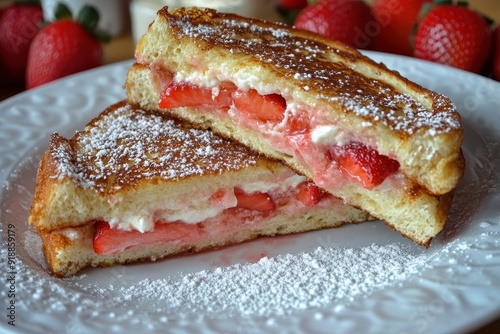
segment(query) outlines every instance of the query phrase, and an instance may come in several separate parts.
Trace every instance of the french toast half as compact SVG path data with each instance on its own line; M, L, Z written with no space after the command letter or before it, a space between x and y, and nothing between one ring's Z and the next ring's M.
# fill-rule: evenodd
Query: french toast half
M271 158L279 159L301 174L311 179L322 188L352 205L364 209L419 244L427 246L444 226L454 189L461 180L464 170L464 160L461 150L463 129L460 116L451 100L442 95L424 88L347 46L319 35L282 24L268 22L200 8L182 8L170 11L166 7L160 10L146 33L138 42L135 53L136 62L130 69L126 83L128 100L146 108L163 111L237 141Z
M248 148L217 136L210 131L195 129L189 124L158 113L144 110L123 101L108 108L89 123L83 131L77 132L70 140L53 133L38 169L35 192L30 212L29 222L42 239L44 255L51 271L57 276L68 277L89 266L108 266L143 261L152 261L169 256L196 252L238 243L262 236L274 236L340 226L344 223L355 223L373 219L366 213L349 205L321 190L315 185L280 162L271 160L252 152Z

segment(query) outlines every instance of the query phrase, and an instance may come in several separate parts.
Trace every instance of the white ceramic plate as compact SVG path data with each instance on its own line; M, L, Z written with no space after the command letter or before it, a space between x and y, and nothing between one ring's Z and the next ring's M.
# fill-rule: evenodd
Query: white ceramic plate
M21 332L56 332L61 333L167 331L182 333L230 333L288 332L327 333L334 332L451 333L468 332L500 315L500 84L488 79L447 67L403 57L374 53L367 54L417 82L452 98L462 114L466 132L463 148L467 161L466 175L456 194L450 218L445 229L433 242L429 249L423 249L390 230L379 221L273 239L262 239L218 251L151 263L100 269L90 269L71 279L56 279L49 274L40 251L40 240L26 224L33 191L37 165L53 130L69 137L107 106L125 97L122 85L131 62L123 62L81 73L18 95L0 104L0 194L2 253L2 272L7 274L0 287L2 303L0 329ZM15 328L8 323L15 319Z

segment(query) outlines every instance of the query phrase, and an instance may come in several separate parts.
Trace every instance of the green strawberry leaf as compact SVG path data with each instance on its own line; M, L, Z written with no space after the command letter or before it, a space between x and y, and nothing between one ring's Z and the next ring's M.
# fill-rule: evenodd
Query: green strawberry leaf
M72 15L71 11L68 7L68 6L63 3L57 3L56 7L55 8L55 13L54 15L57 20L64 19L72 19L73 16Z
M89 5L85 5L80 11L76 20L76 22L80 24L84 29L96 39L102 42L108 43L111 39L111 35L108 32L98 29L98 24L100 19L100 15L98 11L95 7Z
M100 17L98 10L94 7L93 6L85 5L80 11L76 20L79 24L81 24L86 30L90 32L95 30L97 27Z

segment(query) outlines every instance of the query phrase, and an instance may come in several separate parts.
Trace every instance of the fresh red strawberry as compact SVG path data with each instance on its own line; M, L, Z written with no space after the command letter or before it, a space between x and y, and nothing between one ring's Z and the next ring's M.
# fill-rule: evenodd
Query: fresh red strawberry
M433 8L420 22L414 39L415 49L415 57L443 64L444 64L475 73L481 72L485 66L489 58L492 46L492 31L487 21L480 15L476 12L464 6L452 5L444 5Z
M213 90L210 88L199 87L188 83L172 83L167 88L160 96L160 102L159 106L162 108L169 108L195 106L207 106L221 108L228 108L232 103L232 95L236 88L233 84L225 84L220 86L218 95L214 95Z
M308 4L308 1L306 0L279 0L279 2L278 4L280 8L288 10L297 10L305 8Z
M102 49L100 41L107 41L111 38L109 34L98 29L99 13L93 6L84 6L78 14L75 20L72 19L72 14L68 7L62 3L58 3L55 12L56 21L44 27L33 40L29 51L26 78L27 88L32 88L56 79L102 65Z
M413 47L410 41L414 25L418 23L418 17L423 5L427 3L432 3L432 0L378 0L372 5L373 14L377 21L379 31L374 31L373 44L373 49L383 52L398 54L409 56L413 56Z
M399 168L399 163L395 160L380 154L375 150L360 143L354 142L343 146L334 146L330 148L329 152L332 159L337 162L342 172L368 189L378 185L384 181L386 177L396 172Z
M492 70L493 78L499 81L500 81L500 26L497 26L494 31L493 36L494 34L494 42L495 48L493 58L493 68Z
M40 29L40 25L43 19L42 9L39 5L31 4L12 4L4 8L0 22L0 64L3 64L2 74L3 82L20 86L24 86L29 47L33 39Z
M237 199L237 207L251 210L255 210L261 212L269 212L275 210L275 205L268 193L259 192L255 192L250 194L245 193L242 189L236 188L235 187L234 192Z
M324 194L322 190L312 182L306 181L298 185L298 192L296 198L303 204L308 207L313 207L317 205L323 196Z
M27 76L27 88L29 89L68 75L96 67L102 65L102 49L100 43L95 39L80 25L74 21L69 19L57 21L43 28L35 38L31 45L28 61Z
M272 122L279 122L284 118L284 114L286 107L286 102L284 98L277 94L261 95L255 90L252 89L247 91L236 91L234 95L233 95L235 107L240 111L251 117L263 122L269 121Z
M370 32L370 25L376 22L369 6L363 0L320 0L319 2L307 7L300 12L294 23L296 27L318 33L339 41L356 48L365 49L370 48L371 41Z
M119 253L130 247L137 246L143 246L170 242L177 240L184 240L197 237L201 232L197 224L189 224L172 222L156 224L153 231L142 233L136 230L128 231L112 229L107 222L97 222L94 227L93 246L95 252L100 255L114 254Z

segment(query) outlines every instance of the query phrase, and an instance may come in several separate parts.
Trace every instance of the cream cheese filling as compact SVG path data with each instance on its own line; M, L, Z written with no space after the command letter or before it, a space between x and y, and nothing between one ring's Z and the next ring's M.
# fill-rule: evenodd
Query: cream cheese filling
M237 206L237 200L233 188L221 189L224 195L216 200L213 197L214 194L202 194L202 196L193 197L190 202L179 205L174 205L163 202L154 203L140 211L127 211L120 213L115 213L111 218L107 220L111 228L128 231L132 230L136 230L143 233L153 230L154 226L156 222L166 223L173 222L182 222L188 224L196 224L217 216L227 209L232 208ZM263 192L267 193L270 192L283 193L298 186L302 182L307 178L295 174L284 179L275 182L259 181L234 186L241 189L246 193Z

